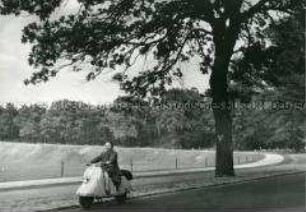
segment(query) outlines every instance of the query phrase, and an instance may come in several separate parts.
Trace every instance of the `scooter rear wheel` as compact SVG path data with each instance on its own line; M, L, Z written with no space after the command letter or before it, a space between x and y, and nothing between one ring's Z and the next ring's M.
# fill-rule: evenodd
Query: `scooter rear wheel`
M124 204L127 198L127 193L126 193L119 195L115 196L116 201L120 204Z
M84 197L80 196L79 198L79 202L82 208L87 209L91 208L92 205L94 201L94 197Z

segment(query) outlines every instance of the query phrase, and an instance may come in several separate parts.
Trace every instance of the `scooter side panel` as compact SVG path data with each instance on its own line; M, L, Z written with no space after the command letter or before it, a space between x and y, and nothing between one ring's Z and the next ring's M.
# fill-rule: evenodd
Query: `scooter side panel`
M102 197L111 195L111 194L116 192L116 188L115 187L112 183L106 172L103 172L101 168L99 167L89 167L85 170L83 178L83 182L76 192L78 196L97 196Z

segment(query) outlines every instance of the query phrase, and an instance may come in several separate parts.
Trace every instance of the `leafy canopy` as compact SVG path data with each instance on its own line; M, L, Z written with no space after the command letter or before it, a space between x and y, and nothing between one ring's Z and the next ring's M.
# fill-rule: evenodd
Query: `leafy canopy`
M229 44L235 46L231 59L231 65L236 66L235 62L245 54L246 50L258 43L265 48L263 29L267 28L270 24L294 13L297 8L303 8L304 0L182 0L178 1L170 0L80 0L70 3L78 7L77 11L58 16L60 9L70 4L67 0L54 0L50 1L32 0L0 0L0 6L1 14L6 15L13 14L17 16L25 13L38 16L37 20L24 27L23 31L22 42L32 44L32 48L29 58L29 64L38 70L26 83L37 83L43 81L47 81L65 67L72 67L74 71L88 70L87 80L91 80L107 70L114 70L114 79L120 82L123 89L133 94L144 96L149 92L157 95L167 84L171 84L173 77L182 77L182 72L178 63L189 61L193 57L198 57L199 69L205 74L210 72L214 64L216 45L228 43L228 35L233 35L235 41ZM131 71L132 66L143 60L150 63L136 74Z

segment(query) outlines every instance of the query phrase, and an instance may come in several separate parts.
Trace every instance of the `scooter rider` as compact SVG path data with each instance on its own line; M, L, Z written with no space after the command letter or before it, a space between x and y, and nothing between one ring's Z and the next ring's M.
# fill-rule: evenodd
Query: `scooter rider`
M117 192L121 183L121 175L120 170L118 165L117 156L117 151L116 153L113 149L114 146L112 142L111 141L107 141L104 146L106 151L102 152L99 156L91 160L89 164L94 163L102 162L101 165L102 169L106 171L111 179L117 190Z

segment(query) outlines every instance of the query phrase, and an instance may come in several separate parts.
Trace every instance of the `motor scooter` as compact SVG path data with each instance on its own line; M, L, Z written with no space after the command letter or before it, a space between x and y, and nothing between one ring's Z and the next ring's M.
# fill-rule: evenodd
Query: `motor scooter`
M127 170L121 170L121 182L119 187L117 190L106 170L94 164L89 166L85 170L82 183L77 190L76 194L79 198L79 204L85 209L90 209L94 202L101 202L105 199L115 198L119 204L124 203L127 198L127 196L131 191L132 189L130 181L133 179L132 173Z

